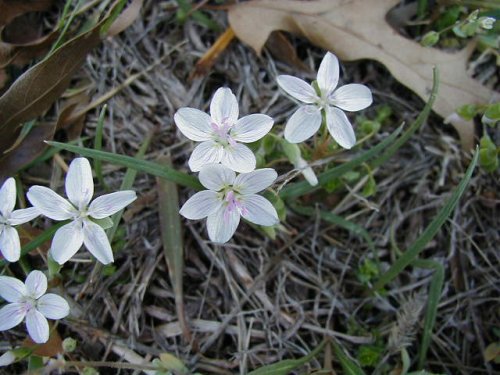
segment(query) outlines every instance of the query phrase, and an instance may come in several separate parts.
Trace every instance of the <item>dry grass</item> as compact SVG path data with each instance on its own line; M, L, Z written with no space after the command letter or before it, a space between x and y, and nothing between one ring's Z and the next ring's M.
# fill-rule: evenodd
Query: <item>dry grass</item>
M155 178L140 173L134 186L140 198L132 207L118 244L114 273L108 276L90 262L86 251L64 267L65 289L76 318L63 321L59 330L63 337L75 337L80 344L72 359L134 362L141 358L149 360L163 352L171 352L202 373L245 373L264 364L307 354L326 337L337 340L352 354L363 344L377 344L394 351L405 346L415 356L423 325L422 313L430 281L430 271L410 268L390 284L385 297L371 297L357 275L363 261L377 256L356 236L314 217L303 217L290 212L276 241L271 241L244 224L227 246L216 246L208 241L203 222L184 222L185 247L184 304L193 339L186 341L178 324L173 293L161 245ZM89 57L81 76L94 82L93 97L101 96L131 75L144 70L162 58L164 62L110 99L105 131L106 150L133 156L147 135L155 132L146 157L152 161L170 152L177 168L185 170L192 144L176 131L172 116L181 105L207 110L213 90L225 84L239 97L241 114L264 112L275 118L278 130L294 108L290 101L278 94L275 75L297 71L273 58L266 50L260 58L244 45L234 41L206 77L187 80L195 64L218 35L190 21L181 27L173 16L174 1L146 1L142 17L120 36L108 41ZM493 332L498 325L498 251L500 219L498 174L492 176L478 170L465 196L448 222L422 255L445 266L445 283L427 364L429 370L448 374L495 373L494 367L483 360L484 347L498 339ZM395 247L405 250L430 222L462 175L468 159L459 148L456 136L443 126L439 118L434 117L390 162L376 170L377 194L367 200L359 195L359 185L333 194L320 194L305 198L303 204L318 204L366 228L374 240L384 270L396 256ZM391 127L383 128L374 143L382 139L400 123L413 119L424 104L389 76L383 66L370 62L346 64L343 80L367 83L374 91L376 104L387 103L394 109ZM324 52L299 39L293 39L300 56L313 72ZM118 188L125 170L105 164L105 179L112 188ZM84 134L93 137L98 112L87 116ZM14 342L24 334L21 328L18 335L2 333L2 340ZM61 173L52 173L52 185L62 185ZM325 366L321 358L311 362L311 369ZM224 26L224 15L220 11L212 15ZM400 356L387 356L386 361L395 366ZM190 191L181 191L181 202L188 198ZM312 79L314 74L305 72L304 77Z

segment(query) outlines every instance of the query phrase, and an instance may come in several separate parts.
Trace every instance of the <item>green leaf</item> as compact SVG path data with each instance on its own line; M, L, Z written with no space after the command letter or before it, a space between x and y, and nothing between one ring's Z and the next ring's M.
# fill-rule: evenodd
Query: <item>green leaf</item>
M350 221L346 220L341 217L334 214L330 212L322 210L317 210L311 207L306 207L300 206L296 204L291 204L290 208L297 213L309 216L313 216L319 213L321 219L327 221L331 223L339 226L349 231L362 237L367 243L371 250L375 252L375 247L374 243L369 234L364 228Z
M475 104L467 104L462 106L457 109L457 114L464 119L468 121L471 121L478 113L479 109L477 105Z
M288 360L284 360L270 365L264 366L248 373L248 375L288 375L292 371L308 362L318 354L322 350L326 343L324 340L319 346L314 349L311 353L303 357L298 359Z
M438 214L427 227L420 237L416 240L390 268L375 284L373 288L375 290L381 289L393 279L415 260L419 253L423 250L426 245L437 233L455 207L461 197L466 189L478 160L479 152L476 150L473 158L463 178L451 196L447 201L445 205Z
M410 138L420 127L426 120L430 113L433 105L436 98L439 85L439 72L436 66L433 71L433 85L431 93L429 99L426 104L424 108L417 118L398 140L388 146L381 155L374 160L371 164L372 170L379 166L382 165L398 151Z
M83 156L112 163L143 172L171 181L183 186L192 188L198 190L202 190L203 188L198 179L185 173L180 172L172 168L161 165L157 163L138 159L137 158L123 155L118 155L113 153L86 148L59 142L46 142L51 146L79 154Z
M386 139L354 159L340 165L322 173L318 177L319 185L327 185L332 179L340 177L363 163L376 156L390 145L397 137L403 129L400 127L389 136ZM319 186L312 186L306 181L300 181L302 182L293 183L286 186L279 192L280 197L283 199L295 198L312 192L319 189Z
M110 228L113 227L113 220L109 217L105 217L107 218L99 219L92 219L92 221L93 221L100 226L105 230Z
M341 365L343 370L343 374L348 375L365 375L364 371L352 360L347 356L339 345L332 341L332 345L335 353Z
M491 139L486 133L480 140L480 154L479 158L480 164L486 171L492 173L498 168L499 164L497 147L496 146Z

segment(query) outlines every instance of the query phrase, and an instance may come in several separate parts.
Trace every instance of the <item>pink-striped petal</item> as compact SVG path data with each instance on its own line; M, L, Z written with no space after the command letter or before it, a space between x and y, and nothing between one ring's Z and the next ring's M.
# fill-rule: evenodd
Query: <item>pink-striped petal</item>
M8 218L13 210L15 206L16 200L16 186L14 178L10 177L4 183L0 189L0 215L6 218Z
M58 229L55 234L51 245L50 254L55 261L61 265L68 261L81 247L83 243L83 230L81 221L74 221L67 224Z
M282 89L294 98L304 103L311 104L317 102L319 98L313 87L309 84L303 80L293 76L287 75L281 75L277 77L277 82L281 89Z
M340 108L347 111L358 111L366 108L371 105L373 101L372 94L370 90L367 86L360 84L349 84L343 86L339 88L331 95L330 102L331 104Z
M206 141L212 138L213 131L211 125L212 120L209 115L195 108L181 108L174 114L174 121L177 126L183 135L194 141Z
M27 293L27 290L25 284L19 280L13 277L5 276L0 276L0 295L5 301L13 303L22 301L24 297Z
M37 270L33 270L35 271L30 272L27 277L25 282L27 293L31 298L37 299L41 297L45 293L47 289L47 279L43 272Z
M19 260L20 256L20 241L18 233L16 229L8 225L3 225L3 229L0 233L0 250L7 261L11 262L15 262Z
M86 208L92 198L94 191L94 185L90 163L86 158L81 157L73 160L70 165L65 181L65 186L66 194L72 204L80 210Z
M112 249L107 236L103 228L97 224L94 223L89 220L84 220L83 231L84 238L83 242L91 254L100 262L104 264L108 264L114 261Z
M40 312L35 309L31 309L26 315L26 324L28 332L32 340L36 343L44 343L48 341L49 337L49 328L47 320Z
M356 144L356 139L354 131L352 126L347 117L343 111L337 108L333 107L328 107L326 118L327 126L329 132L336 142L342 147L348 149L352 148Z
M274 122L272 118L266 115L262 114L252 114L239 119L236 123L230 132L231 137L236 141L245 143L249 143L254 142L260 139L266 135L271 129Z
M251 171L255 169L256 165L256 160L254 155L252 151L246 146L242 144L238 143L234 146L224 148L221 163L225 166L231 169L236 172L242 173L246 173Z
M270 226L278 224L279 222L278 216L275 208L268 200L261 196L254 194L249 195L241 197L242 204L244 208L242 211L242 216L247 220L253 223L264 226Z
M179 212L183 216L187 218L187 219L196 220L204 218L208 216L214 212L221 206L222 202L218 197L218 193L214 191L209 190L205 190L195 194L190 198L186 202L182 207Z
M234 209L230 211L225 207L221 207L215 212L208 216L207 221L207 229L210 240L214 242L222 244L230 240L234 234L239 224L240 219L240 215L238 209Z
M275 170L271 168L263 168L248 173L244 173L237 176L234 183L234 189L243 194L254 194L263 190L270 186L277 178L277 174Z
M232 185L235 181L236 175L234 171L223 165L219 164L209 164L202 167L199 174L199 179L202 185L208 189L215 191L219 191L226 186Z
M322 61L318 70L317 81L319 87L323 94L327 97L334 91L338 84L339 78L339 63L337 58L333 53L327 52Z
M65 199L47 187L41 186L32 186L29 190L27 194L28 199L35 208L43 215L57 221L66 220L72 218L77 214L77 209Z
M88 214L92 217L98 219L102 219L111 216L125 207L137 199L135 191L129 190L120 191L104 195L97 198L91 203L88 210Z
M219 88L215 93L211 101L210 108L210 113L212 118L218 126L224 125L232 126L237 121L239 114L238 102L235 96L229 88Z
M223 150L222 146L212 141L206 141L201 143L194 149L188 162L190 169L194 172L198 172L204 165L221 162Z
M286 140L291 143L299 143L305 141L316 133L320 128L322 120L321 112L318 107L310 105L300 107L292 116L291 116L286 125L284 135Z
M64 318L69 314L70 310L69 305L65 299L55 294L49 293L42 296L37 302L37 310L43 314L46 318L55 320Z
M0 308L0 331L4 331L12 328L18 325L24 318L26 314L26 309L24 303L10 303Z

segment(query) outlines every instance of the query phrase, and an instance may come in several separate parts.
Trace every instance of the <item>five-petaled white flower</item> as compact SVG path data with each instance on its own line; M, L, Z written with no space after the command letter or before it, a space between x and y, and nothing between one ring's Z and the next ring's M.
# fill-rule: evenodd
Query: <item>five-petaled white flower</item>
M18 261L20 257L20 241L18 233L14 226L28 222L39 215L39 213L37 209L33 207L22 209L14 210L16 199L16 187L14 178L8 178L0 189L0 250L5 259L10 262Z
M235 96L229 88L219 88L213 96L210 106L210 115L194 108L181 108L174 114L174 121L181 132L191 140L201 142L193 151L188 162L190 169L194 172L200 171L203 165L214 163L220 163L237 172L244 173L254 170L256 166L256 160L252 151L246 146L237 142L249 143L259 140L269 132L273 125L273 118L263 114L251 114L238 120L239 112L238 104Z
M94 192L94 187L91 168L87 158L76 158L71 162L65 181L65 188L69 201L65 199L47 187L39 186L34 186L29 189L27 196L32 205L38 209L41 214L58 221L71 219L72 221L58 229L55 234L51 245L50 254L57 263L63 264L71 258L80 248L84 244L91 253L103 264L107 264L113 261L113 254L109 241L103 228L93 220L107 218L125 207L136 199L136 193L130 190L116 192L98 197L90 203Z
M221 164L212 164L203 167L199 174L200 183L208 189L195 194L181 207L180 214L189 219L197 220L207 217L207 228L209 237L213 242L225 243L232 237L240 221L240 216L253 223L265 226L272 226L279 222L276 210L268 200L261 196L256 194L270 186L278 176L275 170L270 168L259 169L254 171L236 176L235 172Z
M336 56L328 52L323 59L319 68L317 78L318 94L313 86L298 78L287 75L281 75L276 78L280 87L293 97L306 104L302 106L291 116L286 125L284 134L286 140L292 143L299 143L309 138L318 131L322 122L322 112L325 116L327 128L331 135L340 146L349 149L356 143L356 138L351 124L343 111L359 111L369 106L372 102L372 95L370 89L364 85L358 84L348 84L338 88L339 74L339 64Z
M0 276L0 296L9 303L0 309L0 331L7 330L16 326L26 317L26 324L28 332L33 341L37 343L42 343L47 342L49 335L49 328L47 319L61 319L67 316L70 310L69 306L65 299L55 294L50 293L46 294L47 286L47 277L41 272L36 270L31 272L27 277L25 283L15 278L6 276Z

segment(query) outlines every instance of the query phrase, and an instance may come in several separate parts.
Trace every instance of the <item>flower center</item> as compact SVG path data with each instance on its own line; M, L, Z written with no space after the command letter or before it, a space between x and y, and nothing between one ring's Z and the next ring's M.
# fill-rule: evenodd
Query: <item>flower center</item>
M35 308L37 304L35 299L26 296L25 298L24 296L23 307L26 312L28 312Z
M239 200L238 200L236 195L233 190L229 190L231 191L228 191L224 199L226 203L226 208L224 212L224 221L227 222L229 221L229 216L232 212L236 211L240 214L246 215L247 211L247 210Z
M229 145L234 147L236 144L235 140L231 137L230 132L232 125L233 124L229 123L226 117L222 122L220 126L212 121L211 126L213 131L214 141L218 143L223 146L227 146Z

